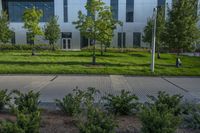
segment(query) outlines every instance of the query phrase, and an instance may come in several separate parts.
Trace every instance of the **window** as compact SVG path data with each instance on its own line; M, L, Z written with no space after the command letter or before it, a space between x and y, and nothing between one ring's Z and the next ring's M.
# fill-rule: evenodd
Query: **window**
M34 41L32 39L33 37L31 33L27 32L26 34L27 40L27 44L32 44L30 45L34 44Z
M62 32L62 38L72 38L72 33L70 32Z
M113 16L114 19L117 20L118 20L118 0L111 0L110 6L111 4L111 9Z
M54 0L8 0L4 2L3 5L4 10L6 10L8 11L9 19L11 22L23 22L22 17L25 9L30 8L36 7L36 8L41 10L43 11L43 15L40 21L43 22L47 22L49 19L50 18L54 16Z
M12 45L16 44L15 36L15 32L11 32L11 43Z
M141 33L139 32L134 32L133 35L133 47L140 47L141 43Z
M158 0L158 6L157 4L158 7L165 6L165 0Z
M91 16L91 14L87 9L87 16ZM91 5L90 4L90 2L92 1L88 0L87 0L87 4Z
M64 22L68 22L68 0L64 0Z
M126 0L126 22L133 22L134 20L134 0Z
M118 33L118 48L122 48L122 46L123 46L124 49L127 46L125 44L126 43L126 33L125 32L123 32L123 36L122 36L122 32ZM123 37L123 38L122 38ZM122 45L123 44L123 45Z

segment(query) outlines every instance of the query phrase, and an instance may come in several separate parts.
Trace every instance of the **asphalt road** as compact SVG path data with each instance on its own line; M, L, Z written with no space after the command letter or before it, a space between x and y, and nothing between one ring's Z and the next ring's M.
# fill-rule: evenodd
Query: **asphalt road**
M49 103L54 102L54 99L60 99L77 87L80 89L86 89L89 87L94 87L101 91L101 95L97 96L97 99L107 93L117 94L123 89L130 91L136 94L142 102L146 101L148 100L147 95L152 95L156 96L159 91L165 91L170 94L179 94L184 95L186 100L191 100L200 101L200 77L136 77L132 76L114 75L99 76L91 75L0 75L0 89L6 89L10 90L17 89L23 92L28 92L29 90L40 91L41 95L40 100L44 103Z

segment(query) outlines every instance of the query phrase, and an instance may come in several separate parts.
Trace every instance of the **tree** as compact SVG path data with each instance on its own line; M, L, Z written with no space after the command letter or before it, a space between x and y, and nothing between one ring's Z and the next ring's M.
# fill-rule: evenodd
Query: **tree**
M8 43L11 37L12 33L12 32L9 28L9 23L8 16L6 12L2 11L1 15L0 16L0 42L4 43Z
M30 38L31 42L34 42L30 45L32 45L32 55L35 55L34 44L36 34L37 35L43 35L43 33L41 27L39 25L40 20L43 14L42 10L39 10L34 7L33 8L27 9L24 11L23 18L24 24L24 28L27 29L30 34Z
M121 22L114 19L110 8L108 7L106 7L105 10L99 13L99 19L102 21L99 21L98 25L100 33L99 34L98 39L101 43L101 55L103 55L103 43L105 47L105 48L110 46L110 44L114 35L114 30L118 27L115 25L120 24L121 24Z
M164 42L163 38L165 29L165 8L161 6L162 7L158 7L157 17L156 26L156 44L157 54L157 58L160 59L160 48L163 46ZM152 33L154 32L152 32L154 25L154 20L151 18L149 18L147 22L147 24L145 28L144 27L144 32L143 41L149 43L151 46L152 40Z
M55 44L60 37L60 31L61 33L59 26L58 22L57 24L58 18L59 17L54 17L56 16L52 17L46 25L45 24L44 31L45 39L50 41L49 42L50 46L52 46L52 49L54 52L55 48Z
M110 40L110 36L112 36L113 32L114 25L116 25L115 21L113 21L112 14L110 8L107 6L105 6L105 3L100 0L92 0L88 1L85 7L87 9L88 13L88 15L83 14L81 11L79 11L78 16L78 20L72 23L75 24L77 29L79 29L79 30L83 36L92 40L93 44L93 57L92 64L94 65L96 64L96 60L95 47L96 41L98 41L102 42L103 39L101 38L106 38L106 41Z
M177 59L178 57L181 52L185 50L190 50L195 43L200 37L200 33L199 29L197 25L198 19L199 21L199 17L197 14L197 9L198 1L196 0L177 0L173 2L172 8L173 9L169 10L169 18L167 22L166 27L165 41L171 50L176 50L177 55Z

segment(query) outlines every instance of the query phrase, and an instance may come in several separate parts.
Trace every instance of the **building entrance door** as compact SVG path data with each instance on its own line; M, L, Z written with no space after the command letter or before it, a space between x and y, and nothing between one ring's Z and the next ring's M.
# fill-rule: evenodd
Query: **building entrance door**
M71 49L71 38L62 38L62 49L68 50Z

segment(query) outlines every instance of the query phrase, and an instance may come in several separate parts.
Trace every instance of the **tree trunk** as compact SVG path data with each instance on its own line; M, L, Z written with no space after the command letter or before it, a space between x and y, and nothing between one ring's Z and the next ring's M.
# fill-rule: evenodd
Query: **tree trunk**
M96 54L95 49L96 51L95 44L95 40L93 43L93 52L92 61L92 65L96 65Z
M35 52L34 43L32 45L32 56L35 56Z
M157 54L157 59L160 59L161 58L160 53L160 49L158 47Z

